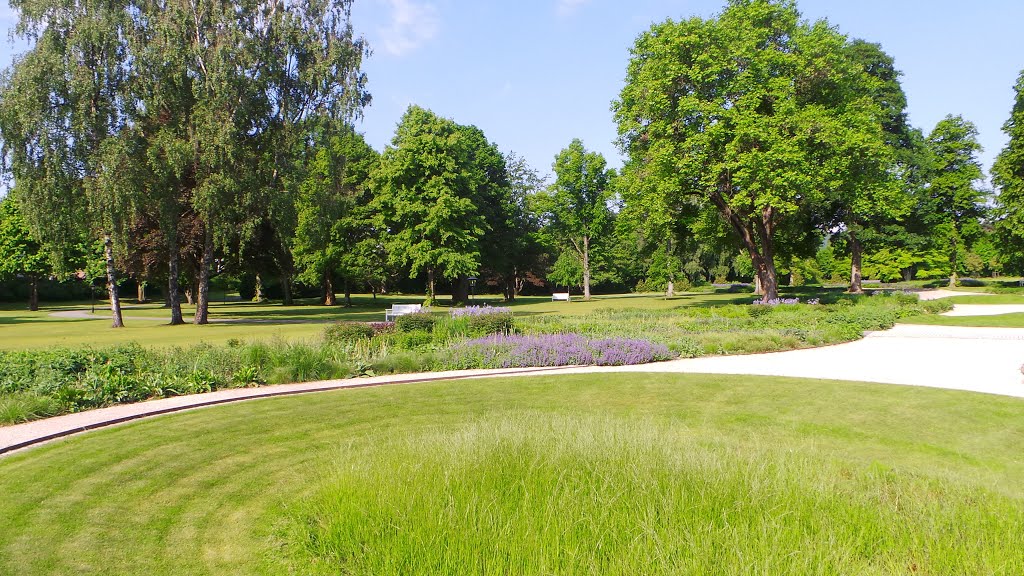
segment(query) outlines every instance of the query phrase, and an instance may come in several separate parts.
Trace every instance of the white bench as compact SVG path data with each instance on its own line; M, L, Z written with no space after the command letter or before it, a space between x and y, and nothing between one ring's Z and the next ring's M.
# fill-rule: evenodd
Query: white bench
M552 293L552 301L564 301L569 302L571 301L570 294L567 292L563 293Z
M422 304L397 304L385 310L385 322L392 320L400 316L416 313L422 311Z

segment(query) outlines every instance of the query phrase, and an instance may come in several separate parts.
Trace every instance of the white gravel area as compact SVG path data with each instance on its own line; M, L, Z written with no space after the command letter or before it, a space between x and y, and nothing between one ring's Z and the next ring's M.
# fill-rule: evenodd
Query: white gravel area
M953 310L942 314L946 316L991 316L1024 312L1024 305L1013 304L1009 305L1005 305L969 304L955 304Z
M1024 329L899 325L891 330L871 333L861 340L832 346L775 353L683 359L650 365L603 368L580 367L561 371L567 373L606 371L705 373L763 375L858 381L943 388L1024 397L1024 377L1020 371L1024 358Z
M920 300L933 300L950 297L963 296L993 296L996 294L977 292L971 292L957 291L945 289L936 289L934 290L930 290L917 292Z

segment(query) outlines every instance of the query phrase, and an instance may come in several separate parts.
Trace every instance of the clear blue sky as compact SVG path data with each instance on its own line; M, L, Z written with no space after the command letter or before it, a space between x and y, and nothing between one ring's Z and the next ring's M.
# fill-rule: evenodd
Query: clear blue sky
M413 102L464 124L476 124L504 151L516 151L542 172L548 172L555 153L579 136L588 147L603 152L614 167L622 162L613 143L616 133L609 107L621 88L631 46L637 35L659 20L712 15L721 10L725 0L633 0L627 3L610 0L356 0L353 12L355 29L369 40L374 53L365 66L374 100L359 128L377 150L389 143L396 123L407 106ZM1001 129L1013 103L1012 85L1024 65L1024 2L1013 0L797 0L801 12L809 19L826 18L845 34L880 43L901 69L912 123L927 132L946 114L959 114L978 124L986 169L1006 141ZM0 53L0 65L7 65L15 48L7 42ZM10 8L0 15L0 26L12 26Z

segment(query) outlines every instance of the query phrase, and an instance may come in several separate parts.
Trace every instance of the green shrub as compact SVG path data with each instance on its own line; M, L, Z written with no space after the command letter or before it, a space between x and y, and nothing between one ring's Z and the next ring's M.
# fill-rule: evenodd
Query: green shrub
M472 335L511 334L514 330L514 322L512 312L502 312L498 313L484 314L466 317L468 327Z
M429 353L420 353L412 351L404 351L390 354L373 362L371 367L375 373L381 374L411 373L431 370L435 366L436 361L433 355Z
M410 350L428 346L433 343L433 336L430 332L422 331L416 331L400 332L394 336L394 344L397 348L405 350Z
M398 332L430 332L434 329L435 321L434 316L428 312L418 312L397 317L395 321L395 327Z
M0 394L0 424L15 424L55 415L64 412L59 402L54 398L31 392L17 392L10 394Z
M368 324L357 322L340 322L329 326L324 330L323 337L325 342L332 343L350 342L372 338L374 335L374 328Z
M774 310L774 306L768 305L762 305L752 304L747 307L747 314L753 318L760 318L766 316L771 315Z

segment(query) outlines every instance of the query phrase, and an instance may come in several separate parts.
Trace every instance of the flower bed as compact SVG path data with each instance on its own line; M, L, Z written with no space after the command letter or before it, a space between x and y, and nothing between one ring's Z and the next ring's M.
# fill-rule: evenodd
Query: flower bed
M578 334L551 334L534 336L512 335L498 335L475 339L451 346L446 363L450 369L474 368L496 368L589 365L607 366L640 364L670 359L675 357L666 346L644 340L623 338L590 339Z

